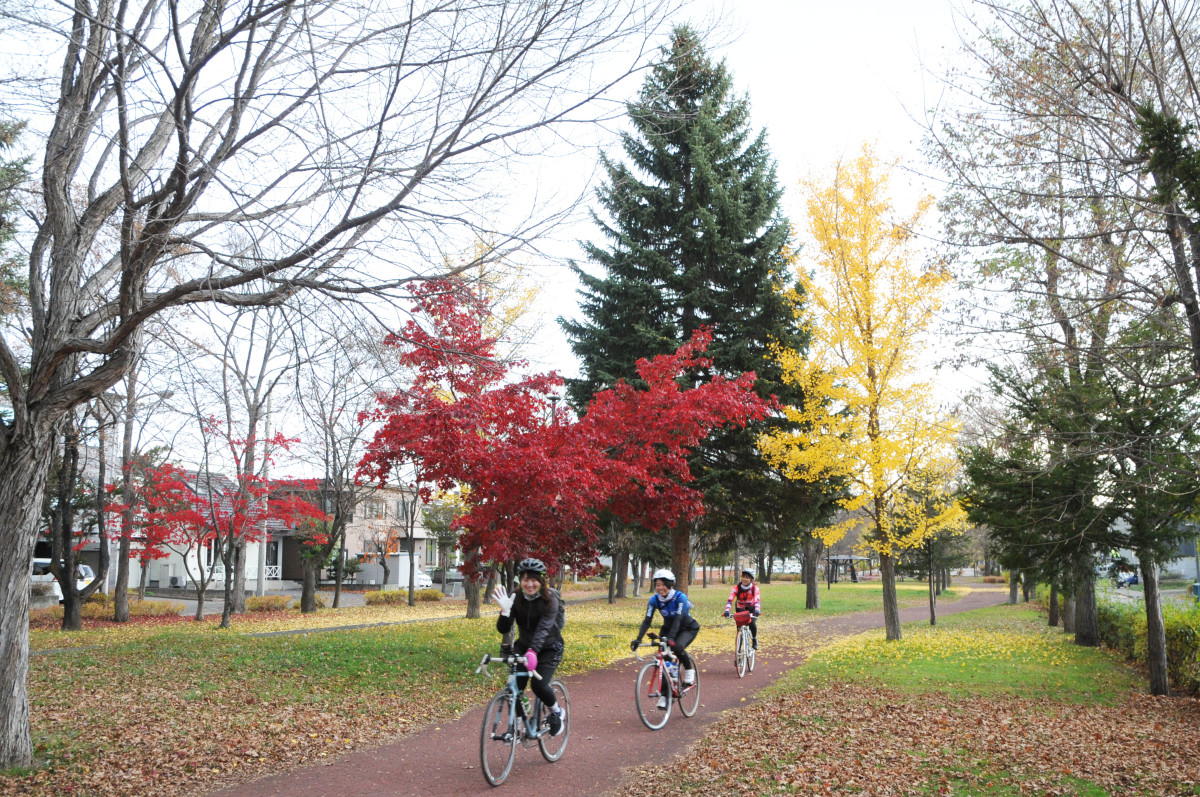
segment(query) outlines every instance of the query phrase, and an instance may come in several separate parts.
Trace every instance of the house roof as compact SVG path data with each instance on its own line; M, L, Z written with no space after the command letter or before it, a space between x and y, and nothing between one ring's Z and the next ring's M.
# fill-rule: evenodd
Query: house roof
M225 512L232 512L232 502L228 497L237 492L238 486L236 481L221 473L202 471L185 471L185 484L199 497L207 499L215 494L218 507ZM276 536L286 536L292 534L292 529L282 522L275 518L267 518L265 525L267 531Z

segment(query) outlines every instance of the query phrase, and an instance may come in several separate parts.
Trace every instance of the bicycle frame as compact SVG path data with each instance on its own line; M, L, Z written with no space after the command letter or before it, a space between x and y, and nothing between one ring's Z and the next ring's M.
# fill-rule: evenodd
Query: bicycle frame
M648 729L657 730L665 726L675 703L679 704L681 712L686 716L693 716L698 706L699 674L693 669L694 679L691 684L683 684L678 673L679 659L657 635L649 634L653 642L647 644L656 648L655 657L641 668L635 686L635 701L639 716ZM643 706L643 701L653 701L660 698L666 700L665 707L659 705L657 711L652 711L649 704ZM635 648L634 654L637 661L644 661ZM665 679L668 688L664 691L661 687Z
M541 700L534 694L532 698L531 709L532 717L526 715L520 698L524 690L518 689L518 679L523 676L543 680L538 672L524 669L526 659L522 656L510 655L496 658L486 653L475 673L490 677L487 667L490 662L499 662L509 666L509 674L504 689L508 691L511 697L509 705L510 720L509 727L519 727L521 731L519 741L526 746L534 742L542 735L548 732L548 728L540 728L538 720L540 714ZM521 720L520 726L516 722L517 718Z
M747 671L753 671L756 652L753 646L753 638L750 630L749 623L742 625L736 625L735 638L735 667L739 678L744 677Z

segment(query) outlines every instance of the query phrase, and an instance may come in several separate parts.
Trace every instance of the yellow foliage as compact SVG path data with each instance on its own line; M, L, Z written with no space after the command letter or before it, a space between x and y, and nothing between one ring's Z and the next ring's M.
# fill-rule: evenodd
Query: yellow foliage
M930 523L920 524L918 533L898 533L894 523L897 504L912 475L926 469L943 472L952 464L957 422L936 412L930 383L918 378L923 338L940 303L940 295L951 276L938 262L919 267L914 234L933 202L925 196L907 217L896 212L888 195L889 169L866 146L855 161L838 164L832 181L807 180L809 229L812 245L802 250L797 274L811 315L806 321L812 338L808 360L795 350L776 349L786 380L803 388L807 402L784 410L802 431L767 433L758 441L765 458L791 478L815 481L841 477L849 482L851 495L844 503L846 510L865 510L874 527L864 541L871 549L890 556L895 549L919 545L934 529ZM828 545L843 537L853 520L817 531ZM951 512L938 522L953 523L957 513Z

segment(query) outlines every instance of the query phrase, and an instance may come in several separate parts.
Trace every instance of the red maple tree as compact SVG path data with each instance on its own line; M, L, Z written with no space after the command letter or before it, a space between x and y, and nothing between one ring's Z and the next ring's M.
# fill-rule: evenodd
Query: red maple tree
M505 561L532 554L554 568L564 561L585 565L595 561L596 513L605 510L656 531L703 513L702 494L686 485L692 478L686 457L716 427L763 417L770 407L752 391L753 373L730 379L719 377L691 389L681 386L685 373L710 366L703 355L712 336L703 330L673 354L638 362L638 373L648 386L643 390L624 383L596 395L583 419L574 419L552 401L563 381L555 374L517 375L521 362L505 364L496 357L496 339L485 334L486 304L464 284L442 280L423 283L417 291L417 310L428 326L411 319L400 334L386 340L401 349L401 361L418 374L410 389L382 397L373 418L382 423L360 465L360 475L382 484L401 463L413 463L427 500L431 488L467 487L468 511L455 520L463 550L474 552L465 570L473 570L475 562Z

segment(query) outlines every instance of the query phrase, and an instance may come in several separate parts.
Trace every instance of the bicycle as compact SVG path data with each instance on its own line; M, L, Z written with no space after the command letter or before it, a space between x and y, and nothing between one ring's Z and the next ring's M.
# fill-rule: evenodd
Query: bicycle
M664 727L670 716L674 703L678 702L683 715L689 717L694 716L699 704L699 675L698 668L693 669L694 682L685 685L680 682L678 659L662 639L650 632L651 643L642 643L639 647L652 646L658 648L655 657L639 670L635 687L635 701L641 721L652 731ZM662 693L662 684L665 677L669 687L666 693ZM659 708L658 700L665 697L665 708ZM641 662L641 658L634 650L635 657Z
M753 618L750 611L737 611L732 616L737 627L737 633L735 639L735 665L739 678L744 677L747 671L753 672L755 663L756 651L753 645L753 638L750 631L749 625Z
M504 782L511 770L518 741L526 748L536 742L544 758L552 763L560 759L567 746L570 730L570 697L565 685L557 678L551 680L549 686L554 691L557 704L562 707L562 731L557 737L550 734L547 717L550 711L535 694L531 710L527 708L528 701L517 686L518 678L525 675L541 680L538 672L525 670L525 657L516 655L493 656L486 653L475 672L490 677L486 666L492 662L500 662L510 667L506 685L490 701L485 711L481 735L480 752L481 769L488 783L495 787Z

